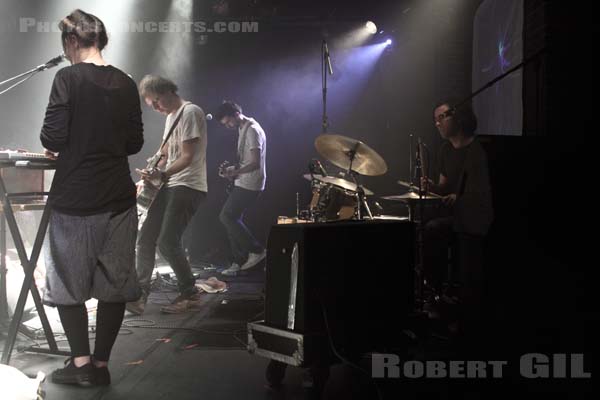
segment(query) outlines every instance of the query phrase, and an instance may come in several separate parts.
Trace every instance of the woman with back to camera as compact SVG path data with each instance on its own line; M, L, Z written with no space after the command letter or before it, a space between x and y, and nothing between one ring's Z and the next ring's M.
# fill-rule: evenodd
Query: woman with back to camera
M48 202L51 208L46 256L47 282L43 300L46 305L56 306L71 349L71 357L64 368L53 371L52 382L88 386L110 384L110 375L107 367L111 351L122 323L126 302L138 300L140 294L135 271L135 245L137 230L136 190L130 175L128 156L137 153L143 146L143 131L140 102L135 82L123 72L107 63L100 54L108 41L105 25L97 17L76 9L59 23L64 53L72 65L59 70L55 76L41 134L41 141L48 157L58 160ZM98 299L94 353L90 352L87 309L84 303L91 298Z

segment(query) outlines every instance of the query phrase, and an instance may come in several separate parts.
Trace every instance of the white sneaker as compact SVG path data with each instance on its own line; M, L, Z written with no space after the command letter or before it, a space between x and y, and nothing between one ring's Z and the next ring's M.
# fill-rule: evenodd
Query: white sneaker
M221 270L221 274L229 276L235 276L239 273L240 269L240 266L236 263L232 263L230 267L222 271Z
M259 253L250 253L246 262L241 266L241 270L245 270L254 267L266 257L266 249Z

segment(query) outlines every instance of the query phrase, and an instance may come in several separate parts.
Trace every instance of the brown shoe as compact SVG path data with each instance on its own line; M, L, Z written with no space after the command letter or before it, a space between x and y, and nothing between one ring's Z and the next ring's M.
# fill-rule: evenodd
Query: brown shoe
M145 307L145 306L147 300L146 296L142 296L137 301L131 302L126 303L126 310L130 313L135 315L140 316L144 313Z
M196 294L183 296L183 295L178 296L171 304L161 307L161 312L165 313L174 314L183 313L198 308L201 298L199 293L194 293Z

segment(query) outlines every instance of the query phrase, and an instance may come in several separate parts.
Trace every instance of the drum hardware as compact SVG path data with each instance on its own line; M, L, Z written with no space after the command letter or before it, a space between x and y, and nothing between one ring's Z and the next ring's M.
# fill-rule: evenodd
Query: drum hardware
M312 181L312 198L309 207L310 219L316 222L322 222L352 219L355 215L357 205L354 192L343 187L333 184L321 179L315 175ZM310 178L310 175L304 176Z
M336 186L342 189L346 190L350 192L357 192L357 185L354 183L344 179L336 177L330 176L322 176L310 174L303 175L304 179L311 181L315 180L321 183ZM372 191L364 187L363 188L365 194L370 196L374 194Z
M361 141L340 135L332 134L322 134L315 141L315 146L319 154L340 168L344 169L354 182L355 186L353 191L356 198L357 207L356 208L357 219L362 219L362 207L366 210L369 219L372 219L372 214L365 197L367 193L363 187L359 183L358 175L376 176L384 174L387 170L387 165L380 155Z
M319 222L355 219L360 219L360 210L358 205L362 204L358 193L359 185L339 177L315 175L316 174L306 174L302 176L311 182L312 186L312 198L309 207L312 221ZM361 187L366 197L375 194L367 188Z
M418 295L418 302L420 306L420 310L423 311L424 301L424 292L425 280L423 259L424 247L424 205L435 204L441 201L442 196L429 191L427 185L421 187L421 178L428 178L428 157L422 157L428 150L426 145L418 138L416 147L413 147L413 134L410 135L409 156L409 174L411 182L398 180L397 183L407 188L409 192L399 195L382 196L381 199L393 201L400 201L407 204L409 213L409 220L416 223L415 270L416 285L415 285ZM416 148L416 153L413 158L413 148ZM413 184L415 179L418 185Z
M312 197L309 207L310 219L315 222L334 221L352 219L363 220L363 208L369 220L374 218L366 197L374 195L372 191L360 184L359 175L375 176L387 173L387 165L381 156L363 142L345 136L333 134L322 134L316 138L315 145L317 152L334 165L346 171L344 175L339 177L329 176L319 160L313 159L309 164L309 173L302 176L311 182L312 190ZM300 215L298 195L296 200L297 216Z

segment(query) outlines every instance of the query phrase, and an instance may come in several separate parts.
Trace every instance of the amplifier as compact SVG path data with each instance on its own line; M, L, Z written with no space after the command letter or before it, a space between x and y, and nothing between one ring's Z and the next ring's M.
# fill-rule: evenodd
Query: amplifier
M265 314L264 325L297 333L319 335L326 333L335 338L336 343L357 350L368 350L378 345L393 343L398 337L414 304L414 223L407 221L381 221L352 221L327 223L274 225L271 229L268 239L266 269Z
M7 193L39 192L44 192L44 170L38 170L19 168L2 168L0 171L6 187Z

